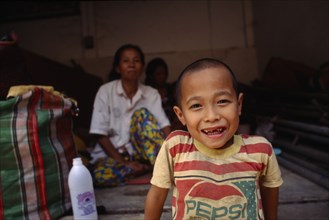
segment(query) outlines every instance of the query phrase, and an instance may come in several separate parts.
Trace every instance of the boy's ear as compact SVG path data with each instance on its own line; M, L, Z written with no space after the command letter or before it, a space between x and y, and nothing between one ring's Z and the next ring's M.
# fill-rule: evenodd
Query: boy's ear
M186 124L186 122L183 114L181 110L178 106L174 106L173 109L176 115L184 127Z
M240 93L238 99L238 111L240 117L242 111L243 97L243 93Z

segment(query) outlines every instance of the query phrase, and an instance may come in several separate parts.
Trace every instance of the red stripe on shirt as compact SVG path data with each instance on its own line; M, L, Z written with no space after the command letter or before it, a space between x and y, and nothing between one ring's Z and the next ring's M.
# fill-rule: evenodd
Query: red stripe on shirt
M186 171L192 170L207 171L213 173L217 175L221 175L234 172L255 171L261 171L264 167L264 163L246 162L233 163L227 164L217 165L207 161L187 161L189 162L176 163L174 168L175 172Z
M197 151L196 147L194 145L188 144L178 144L169 149L169 151L170 155L174 158L177 154L184 153L188 153L192 152Z
M270 156L271 156L273 152L271 146L269 144L263 143L257 143L255 144L250 144L242 146L239 153L246 153L250 154L255 153L261 153L266 154Z
M167 136L167 139L169 139L178 135L179 136L190 136L188 132L181 130L176 130L172 132Z

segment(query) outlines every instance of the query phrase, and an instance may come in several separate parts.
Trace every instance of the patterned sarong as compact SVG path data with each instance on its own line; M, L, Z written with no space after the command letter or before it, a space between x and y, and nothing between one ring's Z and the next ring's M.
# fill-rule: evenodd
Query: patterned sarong
M154 164L156 157L161 146L165 138L164 134L160 128L154 116L146 108L142 108L135 111L131 118L130 131L130 141L132 145L133 149L133 153L128 157L123 157L127 160L131 160L138 161L152 165ZM95 184L98 186L116 186L124 183L125 181L134 176L134 171L130 168L122 164L115 161L111 158L105 158L97 161L93 168L93 173Z

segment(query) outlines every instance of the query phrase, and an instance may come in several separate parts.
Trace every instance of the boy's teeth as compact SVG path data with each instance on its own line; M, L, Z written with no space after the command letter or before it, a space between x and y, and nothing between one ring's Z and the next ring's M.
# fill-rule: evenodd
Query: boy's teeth
M205 130L203 131L207 134L215 134L223 132L224 129L222 128L218 128L220 129L209 130Z

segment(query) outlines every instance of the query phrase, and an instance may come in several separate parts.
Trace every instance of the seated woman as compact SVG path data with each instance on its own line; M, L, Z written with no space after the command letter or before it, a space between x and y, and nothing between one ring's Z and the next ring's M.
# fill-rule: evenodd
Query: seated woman
M170 123L161 105L161 98L157 90L149 86L141 84L139 80L143 72L144 64L144 55L141 49L135 45L127 44L120 47L115 54L112 70L112 74L116 75L117 78L105 84L100 87L95 98L90 130L90 133L97 135L98 143L91 153L93 167L92 171L96 185L101 186L114 186L122 183L131 177L141 174L150 169L154 163L159 149L166 136L170 133Z

